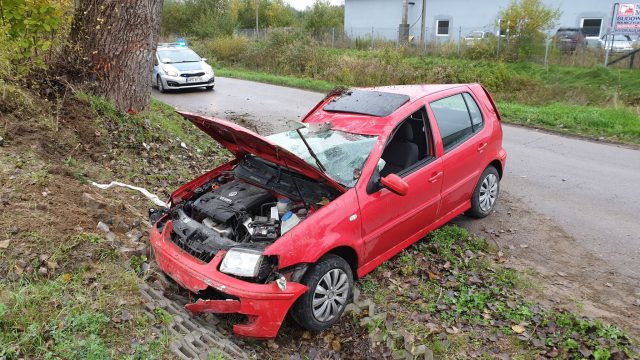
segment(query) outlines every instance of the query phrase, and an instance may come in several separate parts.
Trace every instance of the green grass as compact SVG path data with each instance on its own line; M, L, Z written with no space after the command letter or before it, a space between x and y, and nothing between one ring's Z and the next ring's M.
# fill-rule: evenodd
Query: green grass
M557 103L537 106L521 104L508 101L499 101L498 106L505 122L527 126L542 128L563 133L574 134L597 139L602 138L610 141L636 144L640 144L640 117L635 110L624 107L603 107L572 105ZM223 68L215 70L217 75L305 89L322 92L326 92L339 85L320 80L277 75L236 68ZM527 68L520 64L522 71ZM589 70L576 69L577 72Z
M640 144L640 117L633 111L627 108L602 108L586 106L559 104L553 104L541 106L532 106L499 101L498 106L505 122L529 126L539 127L556 131L596 138L602 138L613 141Z
M261 72L257 72L239 68L220 68L215 70L216 75L226 77L241 79L265 83L322 92L327 92L336 87L336 85L326 81L314 79L296 77L294 76L277 75Z
M166 338L154 338L152 324L144 314L141 307L134 312L132 320L122 323L115 323L112 319L124 311L121 305L123 300L135 299L138 289L135 275L122 269L117 265L106 263L92 268L79 269L73 273L66 273L54 279L39 278L23 279L18 283L0 284L0 359L35 358L100 359L122 358L137 359L162 358L165 350ZM131 341L137 339L140 345L132 345ZM158 324L164 320L158 319Z
M118 133L128 137L120 139L122 144L130 142L129 136L133 135L135 140L131 145L139 149L142 143L149 143L154 142L167 143L178 139L205 152L216 145L199 131L194 131L193 125L177 113L174 107L151 98L149 108L136 115L123 114L117 111L112 103L106 99L83 92L77 92L76 97L90 106L99 115L119 127Z
M606 360L612 349L617 349L633 359L638 357L633 348L634 342L618 327L562 310L542 306L532 297L525 295L534 293L536 287L526 274L500 265L492 260L496 250L483 240L472 235L463 228L447 225L433 232L427 240L421 241L408 248L361 280L363 294L374 299L378 313L388 312L393 314L392 320L383 321L374 317L364 321L369 332L391 336L400 329L407 331L418 341L415 345L426 344L441 358L464 358L470 350L489 352L497 345L487 337L491 334L504 334L501 351L506 351L514 358L534 358L539 350L532 345L532 340L544 342L548 349L558 348L560 358L581 358L580 348L587 348ZM531 334L531 340L521 338L520 333ZM403 283L411 283L412 287L403 287ZM460 332L452 331L453 327L459 328ZM428 320L420 320L425 314ZM434 327L440 329L432 333Z

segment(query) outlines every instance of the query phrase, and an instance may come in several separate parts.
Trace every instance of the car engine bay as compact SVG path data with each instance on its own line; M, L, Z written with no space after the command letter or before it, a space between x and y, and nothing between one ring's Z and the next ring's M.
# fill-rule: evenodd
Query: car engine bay
M173 224L171 240L182 249L203 262L209 262L219 250L227 250L237 246L261 249L272 243L292 228L339 195L335 190L323 184L256 157L246 157L233 170L225 172L192 191L192 195L188 199L173 206L168 212Z

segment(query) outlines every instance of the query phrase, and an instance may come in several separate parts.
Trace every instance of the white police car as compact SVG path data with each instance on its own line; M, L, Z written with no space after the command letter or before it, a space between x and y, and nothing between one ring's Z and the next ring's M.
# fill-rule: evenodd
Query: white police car
M212 67L206 63L206 59L202 58L189 48L187 47L185 42L179 42L175 43L160 43L157 48L155 63L153 71L152 84L161 92L176 89L204 87L208 90L213 90L215 83L215 76Z

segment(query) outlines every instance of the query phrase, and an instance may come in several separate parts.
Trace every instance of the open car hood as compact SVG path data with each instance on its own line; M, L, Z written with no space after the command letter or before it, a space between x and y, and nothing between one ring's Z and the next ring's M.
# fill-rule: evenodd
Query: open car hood
M341 192L345 191L344 187L329 177L324 173L289 151L271 142L267 139L239 125L223 120L211 117L199 115L187 112L178 111L178 113L193 123L200 129L222 145L238 158L241 158L248 154L254 155L271 162L293 170L312 179L324 182Z

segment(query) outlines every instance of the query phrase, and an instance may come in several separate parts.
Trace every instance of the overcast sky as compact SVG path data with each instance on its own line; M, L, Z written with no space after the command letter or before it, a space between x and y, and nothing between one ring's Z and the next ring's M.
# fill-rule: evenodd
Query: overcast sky
M290 5L299 10L303 10L307 7L312 5L314 2L314 0L284 0L285 2L286 3ZM340 5L344 4L344 0L329 0L330 3L336 5Z

